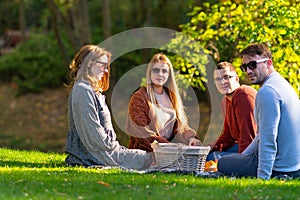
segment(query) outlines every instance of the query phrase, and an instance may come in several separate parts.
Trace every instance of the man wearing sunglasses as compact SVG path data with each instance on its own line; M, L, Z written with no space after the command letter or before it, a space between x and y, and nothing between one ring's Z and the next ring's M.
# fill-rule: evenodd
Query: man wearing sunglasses
M234 153L242 153L248 146L256 136L256 126L253 113L254 109L255 99L257 91L251 87L244 85L240 85L236 70L231 63L227 62L222 62L217 64L217 68L214 72L214 82L218 91L224 96L222 100L222 104L224 120L222 133L221 134L215 143L211 145L212 147L211 151L208 155L206 161L214 160L218 160L220 157Z
M243 63L240 67L242 71L246 72L249 79L253 84L257 84L261 86L256 97L254 114L258 129L258 134L249 146L242 154L223 157L218 161L218 170L226 175L247 176L257 177L263 179L269 179L273 177L283 177L300 178L300 130L299 126L300 122L300 103L299 98L290 84L274 69L271 52L264 44L252 44L245 48L241 53Z

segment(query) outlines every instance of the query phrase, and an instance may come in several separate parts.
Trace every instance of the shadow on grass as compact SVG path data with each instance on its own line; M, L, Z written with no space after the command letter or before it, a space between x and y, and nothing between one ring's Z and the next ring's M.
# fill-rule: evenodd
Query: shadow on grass
M30 162L14 161L1 161L0 163L0 167L22 167L37 168L41 168L46 167L46 168L63 167L67 167L67 164L63 162L59 163L34 163Z

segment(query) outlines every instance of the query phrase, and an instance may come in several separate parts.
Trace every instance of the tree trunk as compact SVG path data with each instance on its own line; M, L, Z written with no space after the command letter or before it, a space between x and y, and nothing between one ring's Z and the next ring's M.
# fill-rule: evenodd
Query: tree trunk
M25 11L24 2L23 0L19 0L19 24L21 35L21 42L24 42L26 39L26 24Z
M53 16L52 17L52 28L54 32L58 45L60 52L61 55L65 66L68 66L69 64L69 60L67 52L65 48L61 37L59 31L57 20L58 19ZM67 75L66 77L68 77Z
M103 7L102 11L103 15L103 33L104 39L106 39L110 37L111 35L111 26L112 22L111 24L112 19L111 21L110 9L109 0L103 0Z
M153 22L152 15L151 4L150 0L143 0L145 1L141 1L143 2L143 6L144 20L143 22L144 26L151 26L152 22Z
M80 41L81 45L82 45L93 42L92 41L92 40L90 28L89 18L88 5L87 0L78 0L78 1L75 12L76 13L74 17L75 20L73 20L75 31L77 38L80 38Z
M112 21L110 13L110 7L109 0L103 0L102 9L102 17L103 21L102 22L103 34L104 40L109 38L110 36L111 38L111 21ZM105 92L107 99L108 105L110 106L112 92L114 87L115 86L117 77L116 72L116 68L112 66L111 69L110 83L110 87L108 91ZM110 42L106 42L106 46L103 48L106 48L110 52L113 44Z
M150 0L143 0L145 1L141 1L142 5L142 10L140 10L142 17L142 21L138 23L143 24L144 27L148 27L153 26L152 8L152 4ZM151 52L152 54L152 49L143 49L143 51L141 51L142 59L142 63L146 63L149 62L149 54L151 58L152 57ZM148 38L154 38L156 37L149 32L143 37Z
M64 28L65 28L67 34L72 46L75 50L76 51L81 47L81 43L79 39L76 36L73 29L72 28L73 24L68 23L64 16L62 14L59 10L57 6L56 5L53 0L46 0L48 4L50 11L52 14L57 20L57 21L62 23Z

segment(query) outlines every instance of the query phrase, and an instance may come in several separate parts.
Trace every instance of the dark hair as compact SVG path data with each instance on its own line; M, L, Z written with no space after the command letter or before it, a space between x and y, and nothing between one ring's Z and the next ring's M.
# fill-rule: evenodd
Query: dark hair
M232 64L228 62L221 62L217 64L217 69L224 69L228 67L229 67L230 71L235 72L236 72L236 70Z
M245 48L245 49L241 51L241 57L245 56L244 55L253 57L257 55L263 57L267 58L272 59L272 54L271 52L266 45L262 44L250 44L250 45Z

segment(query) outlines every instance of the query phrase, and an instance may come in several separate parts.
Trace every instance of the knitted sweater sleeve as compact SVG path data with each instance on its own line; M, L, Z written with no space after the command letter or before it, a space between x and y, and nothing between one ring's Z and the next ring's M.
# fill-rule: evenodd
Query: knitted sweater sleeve
M258 172L258 177L264 179L269 179L272 173L272 169L275 161L277 150L277 143L278 127L280 119L280 96L275 90L267 86L263 86L260 90L257 96L256 101L256 115L258 123L259 131L259 140L260 138L259 147L259 155Z
M238 127L238 132L239 134L238 139L238 143L239 147L238 152L241 153L245 150L255 137L257 131L255 122L254 117L254 108L256 93L252 92L248 91L250 92L242 92L237 95L234 102L235 106L235 112L237 117Z
M80 138L85 147L91 152L99 151L99 149L106 151L114 149L118 144L115 139L115 134L111 127L103 127L100 122L100 118L96 109L96 103L93 92L90 86L83 84L75 85L73 89L72 108L74 115L74 122Z
M256 126L254 118L254 108L256 92L253 88L242 86L236 90L231 100L227 100L228 102L226 105L226 111L222 133L219 137L213 149L213 150L218 151L226 150L233 146L234 144L238 143L239 148L237 152L242 153L252 141L255 137L256 133Z
M128 148L135 148L142 149L148 151L152 151L151 144L154 140L156 140L161 143L168 143L169 141L163 137L159 135L158 131L155 124L155 116L150 111L149 101L146 95L147 95L145 88L142 88L136 92L131 98L129 104L128 111L128 115L126 123L126 131L130 136L129 144Z

